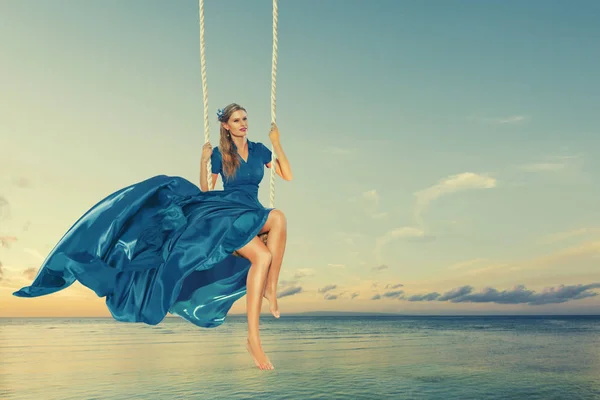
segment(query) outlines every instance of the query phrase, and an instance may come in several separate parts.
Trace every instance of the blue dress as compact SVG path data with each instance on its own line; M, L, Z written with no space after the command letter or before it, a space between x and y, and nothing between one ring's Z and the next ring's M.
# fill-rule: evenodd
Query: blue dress
M183 178L159 175L121 189L103 199L84 214L64 235L45 260L31 285L23 288L13 294L20 297L34 297L46 295L65 289L77 280L101 297L106 297L106 304L112 315L117 321L159 324L169 312L175 314L201 327L215 327L221 325L233 303L246 294L246 278L251 264L247 259L231 255L234 251L244 246L257 236L267 219L271 209L263 207L258 199L259 185L264 175L265 164L271 162L271 151L261 143L248 141L249 152L247 162L240 157L240 166L235 176L227 180L223 175L221 154L218 147L214 147L211 159L213 173L219 173L223 180L224 189L203 192L195 185Z

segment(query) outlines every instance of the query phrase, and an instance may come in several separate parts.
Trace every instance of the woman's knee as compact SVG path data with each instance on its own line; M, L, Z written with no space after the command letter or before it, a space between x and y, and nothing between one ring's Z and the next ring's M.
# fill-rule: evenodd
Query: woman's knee
M271 253L266 246L263 245L261 249L256 253L254 261L250 261L254 264L260 265L261 266L266 267L270 266L272 259L272 255Z
M278 226L285 227L286 227L287 223L287 219L285 214L281 210L277 209L275 209L270 212L269 218L273 224Z
M270 251L258 237L255 237L252 241L242 248L238 250L239 254L247 259L254 265L269 266L271 262L272 256Z

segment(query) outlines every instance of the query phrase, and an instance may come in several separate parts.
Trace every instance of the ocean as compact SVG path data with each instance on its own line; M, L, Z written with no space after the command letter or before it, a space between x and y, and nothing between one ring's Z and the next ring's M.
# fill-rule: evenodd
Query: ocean
M157 326L116 322L109 318L0 318L0 399L64 400L111 399L412 399L541 399L600 399L600 316L489 316L450 317L408 316L283 316L278 321L265 315L261 320L263 346L275 366L275 371L259 371L245 350L246 324L244 316L232 316L219 328L202 329L178 318L168 318Z

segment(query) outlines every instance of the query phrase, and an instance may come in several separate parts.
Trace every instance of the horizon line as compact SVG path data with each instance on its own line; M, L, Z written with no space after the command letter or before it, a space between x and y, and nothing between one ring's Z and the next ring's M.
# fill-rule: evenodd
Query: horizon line
M346 312L340 311L312 311L310 312L298 312L286 314L281 316L296 317L307 316L316 317L339 316L378 316L401 317L578 317L600 317L600 313L572 313L568 314L560 313L521 313L517 314L513 313L509 314L501 313L485 314L487 313L451 314L420 314L398 313L372 312L356 312L350 311ZM111 316L86 316L82 315L80 316L0 316L0 319L70 319L74 318L89 319L115 319ZM237 313L235 314L229 314L228 317L245 317L246 313ZM164 319L183 319L176 315L167 315ZM271 313L261 313L261 316L269 316ZM137 323L135 322L129 322L125 321L125 323ZM115 320L117 323L122 321Z

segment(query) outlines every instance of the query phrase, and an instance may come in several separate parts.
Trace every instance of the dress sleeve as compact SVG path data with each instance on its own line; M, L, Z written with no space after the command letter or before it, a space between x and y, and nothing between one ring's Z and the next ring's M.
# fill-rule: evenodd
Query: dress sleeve
M263 162L265 165L271 162L272 154L271 150L268 147L261 143L262 151Z
M211 169L213 174L218 174L221 172L222 166L222 157L218 147L214 147L213 150L211 157Z

